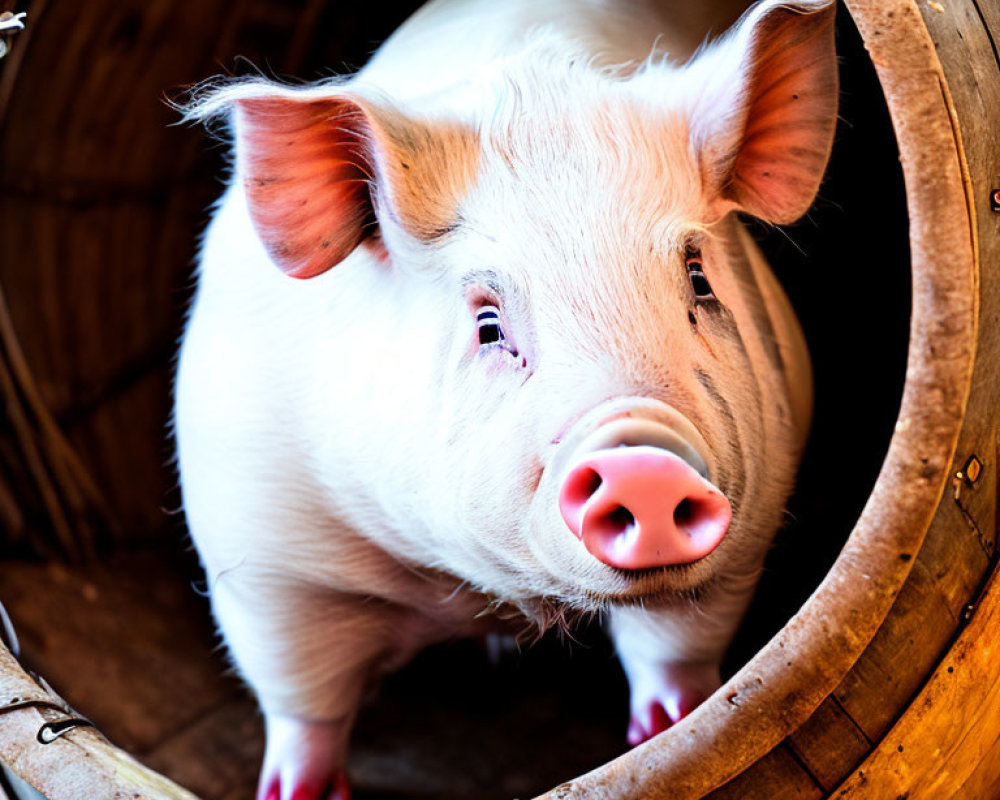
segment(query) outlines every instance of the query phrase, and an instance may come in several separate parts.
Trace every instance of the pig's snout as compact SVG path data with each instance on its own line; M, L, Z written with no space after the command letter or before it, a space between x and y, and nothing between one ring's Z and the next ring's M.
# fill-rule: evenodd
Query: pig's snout
M611 566L632 570L690 563L710 554L721 542L728 528L732 513L729 503L721 491L700 474L705 471L701 457L684 447L641 443L641 439L665 438L635 435L638 428L650 428L649 423L629 420L623 425L625 434L611 437L620 440L585 452L572 463L564 479L559 495L560 511L569 528L598 560ZM682 458L675 450L694 457Z

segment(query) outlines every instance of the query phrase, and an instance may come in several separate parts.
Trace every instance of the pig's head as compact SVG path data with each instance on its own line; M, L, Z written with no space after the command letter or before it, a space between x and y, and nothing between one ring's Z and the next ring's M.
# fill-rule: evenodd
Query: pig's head
M811 388L795 325L741 230L734 211L780 225L804 215L817 190L830 149L837 108L831 7L803 2L758 6L724 37L680 67L658 61L603 71L548 41L498 67L496 76L477 85L479 106L455 111L429 98L419 114L355 83L295 90L253 81L221 90L198 113L235 106L236 170L257 233L275 266L327 298L329 317L301 322L302 337L317 354L327 420L308 445L334 512L355 529L412 563L446 571L493 595L528 607L546 597L583 609L668 596L754 576L782 513L808 425Z

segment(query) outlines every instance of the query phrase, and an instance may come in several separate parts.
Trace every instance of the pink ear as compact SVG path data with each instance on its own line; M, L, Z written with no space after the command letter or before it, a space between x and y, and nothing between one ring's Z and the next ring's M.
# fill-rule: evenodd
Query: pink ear
M244 183L252 221L270 256L283 272L297 278L309 278L323 273L347 257L366 235L366 225L375 223L368 181L372 172L365 155L370 124L359 104L345 98L300 99L274 95L237 100L237 135L238 169Z
M692 131L699 136L704 170L709 181L724 198L753 215L780 224L793 222L805 213L814 198L828 160L836 122L838 82L834 41L834 11L832 3L805 2L791 3L764 2L747 13L734 32L705 55L703 68L718 70L695 112L702 118L693 120Z

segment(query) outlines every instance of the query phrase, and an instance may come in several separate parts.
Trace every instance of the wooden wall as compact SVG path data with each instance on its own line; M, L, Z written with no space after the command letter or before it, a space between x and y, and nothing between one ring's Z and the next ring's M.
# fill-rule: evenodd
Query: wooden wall
M28 10L29 24L0 66L0 277L15 336L44 410L68 439L105 502L103 510L86 503L57 502L73 525L106 511L103 521L84 527L83 538L106 538L105 527L126 540L155 536L178 527L164 510L176 506L168 431L171 363L190 290L197 234L206 221L206 209L220 191L221 161L202 131L181 127L164 97L209 76L259 67L280 76L312 77L362 64L371 48L418 4L415 0L393 0L367 12L358 4L334 4L312 0L127 0L83 5L43 1L8 3L2 7ZM60 480L59 456L48 453L39 422L27 424L42 463L39 473L26 474L25 445L12 429L0 429L0 541L33 543L51 555L66 551L52 532L54 509L43 497L47 475L49 490L65 496L72 481Z

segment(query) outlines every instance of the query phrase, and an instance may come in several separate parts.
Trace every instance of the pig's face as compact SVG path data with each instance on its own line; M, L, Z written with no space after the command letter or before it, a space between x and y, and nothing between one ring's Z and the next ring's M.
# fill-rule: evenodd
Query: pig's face
M477 561L458 574L482 576L484 560L493 566L506 594L555 596L582 603L690 588L710 579L721 566L739 572L757 569L762 539L772 532L791 479L798 439L780 376L769 375L775 364L754 364L767 319L753 310L761 304L732 218L719 218L689 147L687 123L680 115L642 109L624 85L622 96L589 104L585 93L553 109L510 109L515 121L484 141L476 182L457 208L457 223L435 257L447 272L440 289L450 294L448 354L441 364L439 395L447 409L434 440L449 440L450 455L428 479L428 495L453 506L452 529L476 548ZM731 503L733 516L726 540L709 555L690 564L629 571L604 562L574 536L559 510L558 495L576 458L624 416L672 430L703 459L709 479ZM707 286L691 278L689 265L699 258ZM765 428L777 438L765 444Z
M331 399L329 432L318 438L316 460L332 504L351 526L407 560L448 572L491 594L526 606L548 597L585 609L693 591L718 581L753 581L791 485L806 417L776 340L774 312L733 210L784 223L803 214L815 193L832 139L836 86L829 14L806 17L774 8L746 19L733 35L683 70L652 63L614 77L551 55L506 65L482 112L447 119L419 117L343 89L288 90L249 83L217 101L237 103L238 170L258 233L276 264L294 277L313 277L353 255L322 287L337 296L363 357L343 358L343 340L330 345L322 366L338 373L329 394L356 387L353 399ZM654 448L652 472L691 487L677 497L678 514L696 515L712 529L704 546L625 544L641 515L613 512L592 536L569 508L582 491L581 507L600 487L584 486L586 470L620 469L606 453L624 447ZM608 539L607 519L623 526ZM378 296L347 296L362 287ZM342 432L362 429L363 440Z

